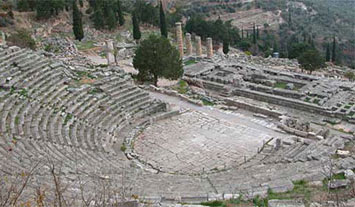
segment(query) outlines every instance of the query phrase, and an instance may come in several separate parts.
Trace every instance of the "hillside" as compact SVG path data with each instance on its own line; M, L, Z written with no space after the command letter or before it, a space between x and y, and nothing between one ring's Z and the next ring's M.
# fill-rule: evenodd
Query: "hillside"
M296 41L303 41L303 39L312 39L318 49L325 53L326 44L331 42L332 37L336 37L338 44L337 52L341 58L336 62L355 67L355 26L355 12L354 14L355 5L355 1L335 1L327 0L323 1L313 0L249 0L196 0L192 1L178 0L170 1L169 6L182 6L186 17L196 15L200 15L204 16L208 19L214 20L220 18L225 21L231 20L233 25L240 29L251 30L254 23L264 31L268 30L268 32L273 34L280 44L280 53L287 53L288 43Z

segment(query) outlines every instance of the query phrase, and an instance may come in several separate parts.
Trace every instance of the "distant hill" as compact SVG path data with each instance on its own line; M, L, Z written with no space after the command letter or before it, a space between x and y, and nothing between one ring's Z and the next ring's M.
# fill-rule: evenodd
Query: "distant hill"
M355 67L355 1L351 0L194 0L190 1L184 0L170 0L168 6L182 6L184 11L184 15L188 17L194 15L199 14L204 16L209 19L215 19L220 18L225 21L232 20L232 24L239 28L250 29L254 23L264 29L272 30L280 42L281 49L287 47L288 42L301 41L304 39L311 39L318 49L325 52L326 44L335 36L339 45L337 49L340 58L337 62L350 66Z

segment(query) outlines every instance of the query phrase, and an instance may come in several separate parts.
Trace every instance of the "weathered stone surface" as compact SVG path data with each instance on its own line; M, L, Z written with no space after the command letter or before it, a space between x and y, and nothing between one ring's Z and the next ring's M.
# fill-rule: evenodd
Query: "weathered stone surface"
M349 180L341 180L335 179L337 180L332 180L329 184L329 188L332 189L344 188L347 187L348 183L349 185Z
M290 200L269 200L268 202L268 206L271 207L305 207L304 203L302 201Z
M350 180L355 180L355 174L353 170L345 170L344 173L345 177Z

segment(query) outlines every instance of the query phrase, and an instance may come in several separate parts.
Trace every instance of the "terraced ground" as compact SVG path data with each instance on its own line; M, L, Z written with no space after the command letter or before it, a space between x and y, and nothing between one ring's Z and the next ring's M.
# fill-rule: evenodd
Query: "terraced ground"
M164 114L166 110L166 104L151 98L148 93L133 85L130 77L117 68L106 67L94 69L77 67L73 68L29 50L16 47L0 47L0 174L2 178L0 182L1 187L0 194L12 184L31 174L31 178L18 201L32 201L39 189L46 192L45 200L51 201L55 198L58 178L63 189L63 195L76 199L83 191L84 196L97 195L104 190L113 190L109 195L130 198L136 198L152 202L165 201L181 202L203 201L213 198L231 197L242 194L246 196L265 195L269 188L278 193L293 189L292 181L303 180L322 180L324 176L324 168L330 155L334 154L337 149L342 148L347 139L337 136L332 136L320 141L296 142L283 145L277 150L272 146L267 146L246 162L233 168L206 173L190 174L169 173L161 172L148 163L140 162L135 157L127 156L123 153L125 149L121 146L125 139L137 137L146 125L153 124L152 117ZM355 169L354 157L333 159L335 170ZM187 139L186 145L190 145Z

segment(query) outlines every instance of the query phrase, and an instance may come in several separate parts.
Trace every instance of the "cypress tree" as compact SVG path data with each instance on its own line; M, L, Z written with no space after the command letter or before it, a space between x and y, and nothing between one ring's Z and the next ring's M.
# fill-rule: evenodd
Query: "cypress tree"
M161 35L167 38L168 36L167 26L166 21L164 10L161 0L160 2L160 25Z
M97 5L95 8L93 19L94 19L94 25L96 29L102 29L104 27L103 12L101 6Z
M279 51L278 45L276 41L277 40L274 40L273 47L273 53L274 53Z
M224 39L223 42L223 52L224 54L228 54L229 52L229 41L226 39Z
M27 0L20 0L19 2L18 0L17 7L20 12L24 12L29 10L30 8L29 4Z
M84 35L82 23L81 14L77 6L76 1L73 1L73 31L76 39L80 41L84 38Z
M79 0L79 4L81 8L82 7L84 6L83 0Z
M124 25L125 21L121 5L120 0L117 0L117 9L118 17L119 25L122 26Z
M331 59L334 64L336 60L336 40L334 36L333 38L333 43L332 54L332 58Z
M244 39L244 29L242 27L242 31L240 32L242 32L241 39Z
M259 26L257 26L256 34L257 38L258 40L259 38Z
M117 22L116 17L112 8L113 7L107 7L107 25L110 30L116 29L114 28L117 26Z
M256 29L255 24L254 22L253 31L253 44L256 44Z
M139 26L139 21L138 23L137 17L135 13L135 11L132 15L133 29L133 37L136 41L138 43L141 38L141 34Z
M330 60L330 55L331 57L330 50L330 45L331 44L327 43L326 54L326 62L329 62Z

